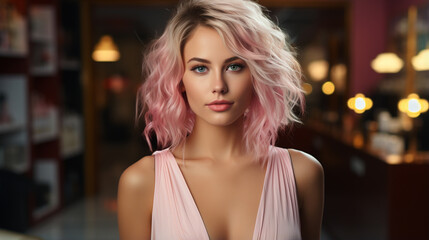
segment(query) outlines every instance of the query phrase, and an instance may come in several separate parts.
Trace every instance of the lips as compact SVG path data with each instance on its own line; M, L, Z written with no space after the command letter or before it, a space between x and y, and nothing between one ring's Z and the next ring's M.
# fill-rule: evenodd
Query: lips
M218 112L222 112L228 110L232 105L234 103L226 100L216 100L206 105L212 110Z

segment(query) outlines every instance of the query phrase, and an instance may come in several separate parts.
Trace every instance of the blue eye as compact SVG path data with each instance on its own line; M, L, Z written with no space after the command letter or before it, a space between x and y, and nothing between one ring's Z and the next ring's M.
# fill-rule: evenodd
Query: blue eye
M242 70L244 66L240 64L232 64L228 66L227 69L227 70L235 72Z
M191 69L191 70L197 73L203 73L207 71L207 68L204 66L197 66Z

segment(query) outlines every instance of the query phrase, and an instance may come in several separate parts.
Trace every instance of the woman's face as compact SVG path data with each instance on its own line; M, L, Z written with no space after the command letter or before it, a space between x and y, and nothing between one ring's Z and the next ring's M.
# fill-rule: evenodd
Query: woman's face
M227 126L233 123L242 116L250 104L253 94L253 90L250 71L248 67L243 60L234 55L225 45L216 30L208 27L198 26L193 32L184 47L183 54L183 58L185 69L183 77L183 83L189 105L198 118L212 125Z

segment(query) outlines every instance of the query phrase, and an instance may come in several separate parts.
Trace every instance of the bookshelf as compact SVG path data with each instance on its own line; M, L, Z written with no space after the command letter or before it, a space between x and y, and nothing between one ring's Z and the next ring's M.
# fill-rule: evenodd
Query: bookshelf
M11 187L0 187L0 196L6 196L5 205L0 205L0 211L7 214L0 214L0 228L16 231L25 231L29 227L39 223L56 213L66 205L83 196L83 139L82 95L80 59L79 53L68 54L67 49L79 47L79 34L75 35L69 31L80 31L65 23L61 15L74 14L79 10L79 1L39 0L7 0L0 3L0 10L14 17L0 20L0 179L8 182ZM71 41L62 41L66 32L72 37ZM62 10L73 5L72 13ZM25 182L24 187L18 187L15 182ZM19 217L11 216L20 211Z

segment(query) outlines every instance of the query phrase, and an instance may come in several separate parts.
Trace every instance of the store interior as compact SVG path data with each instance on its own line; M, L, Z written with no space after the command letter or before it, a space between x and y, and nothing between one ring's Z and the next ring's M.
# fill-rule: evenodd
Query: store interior
M178 1L172 0L153 1L145 0L0 0L0 239L119 239L116 221L117 204L116 199L118 181L122 172L129 166L143 157L152 153L142 134L144 122L136 117L136 97L143 80L141 76L143 53L150 41L161 34ZM319 160L325 170L325 201L322 240L364 240L429 239L429 0L258 0L267 9L267 13L288 35L288 41L296 51L303 73L302 85L305 92L305 111L302 115L302 124L296 124L279 133L277 146L305 151Z

